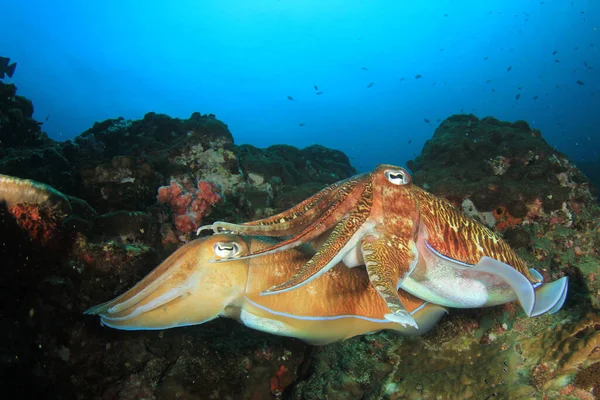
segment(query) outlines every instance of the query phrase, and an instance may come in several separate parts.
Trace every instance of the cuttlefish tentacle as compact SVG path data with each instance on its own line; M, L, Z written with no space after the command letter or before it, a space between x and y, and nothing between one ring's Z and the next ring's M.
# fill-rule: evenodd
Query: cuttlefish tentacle
M406 309L398 293L398 288L404 278L410 271L410 265L414 266L418 257L414 241L404 246L398 237L395 241L373 235L369 235L361 240L361 251L370 281L373 286L386 303L392 314L385 314L386 319L405 325L409 325L418 328L415 320Z
M368 232L370 227L365 223L369 216L373 200L373 187L371 181L366 180L362 195L355 206L353 211L342 221L337 224L323 245L311 259L297 271L295 275L287 281L279 285L273 287L263 292L264 295L278 293L294 289L315 279L327 271L339 262L349 253L358 246L362 237Z
M329 230L331 226L340 223L355 206L355 203L362 194L364 187L360 182L348 182L350 183L339 188L339 194L333 197L333 202L329 203L316 215L318 218L292 237L260 250L252 253L242 258L249 258L286 250L308 243L316 239ZM272 231L270 236L275 236ZM225 258L219 261L227 261ZM351 199L357 199L353 202Z
M320 217L323 212L331 207L331 203L345 200L357 184L361 182L361 176L359 175L336 183L329 186L303 201L290 209L276 215L262 219L241 224L236 224L219 221L211 225L200 227L197 232L198 234L204 230L211 230L215 233L227 231L239 234L247 234L279 237L291 235L310 224L316 219Z

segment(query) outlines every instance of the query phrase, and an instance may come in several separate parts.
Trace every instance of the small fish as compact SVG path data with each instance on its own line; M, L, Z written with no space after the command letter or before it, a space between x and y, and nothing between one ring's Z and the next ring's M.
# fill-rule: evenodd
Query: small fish
M318 92L317 90L316 95L320 95L324 93L325 92L319 91Z
M45 121L48 121L49 120L49 116L48 114L45 118Z
M506 71L509 72L511 71L512 67L513 66L509 66Z
M368 69L369 68L363 67L361 67L361 70L367 71Z
M488 60L488 57L487 56L482 59L484 60Z
M411 144L412 143L412 139L409 139L408 142L408 144Z
M521 90L522 90L523 87L521 86L516 89Z
M537 95L533 97L533 100L537 100L539 98Z
M515 97L516 100L519 100L520 98L520 94L517 94Z
M287 99L292 101L295 99L291 96L287 96Z
M448 14L444 14L444 17L448 17Z
M575 82L579 85L584 85L584 82L580 80L578 80Z
M492 80L487 80L486 83L488 83L488 84L492 82Z
M416 76L415 74L415 79L419 79L423 76L421 74L417 74Z
M374 82L371 82L365 87L370 88L374 85Z
M560 63L560 60L559 59L555 59L554 62L556 63Z
M0 57L0 79L2 79L7 75L11 79L13 75L17 64L16 62L9 65L10 59L11 58L4 57Z
M552 55L555 55L559 52L556 50L552 52Z
M427 123L431 123L429 122L431 121L426 118L424 118L424 122Z
M314 85L314 88L317 92L318 90L318 86L316 85Z
M592 67L587 64L588 63L584 61L584 66L588 69L592 69Z
M305 126L305 123L299 123L299 127L301 127Z

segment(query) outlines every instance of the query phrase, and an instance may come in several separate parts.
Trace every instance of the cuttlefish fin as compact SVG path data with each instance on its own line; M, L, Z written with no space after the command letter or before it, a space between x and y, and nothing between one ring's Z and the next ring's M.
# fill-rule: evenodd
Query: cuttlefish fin
M425 302L421 305L409 313L414 320L416 326L402 324L402 329L398 331L404 335L424 335L436 326L444 314L448 314L448 310L446 308L439 305L427 302Z
M538 316L547 312L553 313L558 311L562 306L566 298L568 283L567 276L556 281L546 284L538 284L535 286L521 273L509 265L488 257L484 256L474 268L481 271L490 273L502 277L514 290L525 313L530 317ZM534 277L541 279L541 275L534 270L530 269Z
M552 282L545 284L543 282L543 278L539 272L531 268L530 273L542 282L535 290L535 295L536 295L534 308L531 316L537 316L545 313L554 314L561 308L565 301L568 290L568 279L566 276Z
M415 243L410 241L403 246L400 238L382 238L372 235L368 235L361 240L361 249L367 271L371 284L386 303L391 313L385 315L385 319L407 326L411 326L418 329L419 327L416 321L406 309L398 293L397 289L405 276L407 276L418 257Z
M486 256L483 256L480 260L473 268L479 271L489 273L500 277L512 287L523 309L528 316L532 316L535 305L535 292L532 283L522 274L514 268L509 265L502 262Z

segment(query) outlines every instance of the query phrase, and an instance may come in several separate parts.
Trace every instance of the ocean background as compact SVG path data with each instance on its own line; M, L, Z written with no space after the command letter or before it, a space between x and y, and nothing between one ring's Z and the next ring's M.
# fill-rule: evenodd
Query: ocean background
M229 126L237 144L249 143L261 147L282 143L302 147L317 143L344 151L358 171L368 171L381 162L401 165L421 152L422 144L431 137L439 122L452 114L469 113L511 121L522 119L541 131L547 141L574 160L599 161L600 135L600 2L596 1L338 1L112 1L5 1L0 14L0 55L19 63L14 77L3 81L17 84L20 94L34 101L36 118L53 140L69 140L92 126L94 122L119 117L138 119L150 111L187 119L192 112L212 113Z

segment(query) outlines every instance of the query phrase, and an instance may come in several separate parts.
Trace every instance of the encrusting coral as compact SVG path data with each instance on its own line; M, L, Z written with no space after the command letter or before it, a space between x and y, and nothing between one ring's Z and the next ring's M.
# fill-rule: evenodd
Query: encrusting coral
M168 204L172 212L172 222L176 230L180 234L188 234L196 231L201 224L203 219L210 214L211 207L221 200L220 190L214 183L203 180L199 180L195 186L188 182L184 182L184 186L172 178L169 186L163 186L158 189L158 194L157 199L159 203Z

